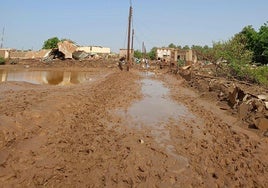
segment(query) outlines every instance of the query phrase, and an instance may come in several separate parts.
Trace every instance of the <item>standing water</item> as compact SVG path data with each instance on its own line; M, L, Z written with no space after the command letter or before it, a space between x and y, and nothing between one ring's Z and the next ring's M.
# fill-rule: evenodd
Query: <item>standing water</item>
M166 149L167 153L173 157L178 160L183 168L188 165L188 160L175 152L175 149L171 142L170 134L167 125L170 120L178 120L182 118L193 118L194 116L188 111L186 107L173 101L169 96L169 89L163 85L160 81L155 80L151 78L152 74L145 74L145 77L142 81L142 92L144 96L142 100L135 103L125 112L125 116L127 116L131 118L133 124L138 126L138 128L143 128L149 129L154 137L155 141L162 147Z
M11 81L27 82L35 84L39 84L58 85L63 85L76 84L85 82L93 80L92 79L92 75L88 72L63 71L41 71L21 70L10 70L0 69L0 82Z

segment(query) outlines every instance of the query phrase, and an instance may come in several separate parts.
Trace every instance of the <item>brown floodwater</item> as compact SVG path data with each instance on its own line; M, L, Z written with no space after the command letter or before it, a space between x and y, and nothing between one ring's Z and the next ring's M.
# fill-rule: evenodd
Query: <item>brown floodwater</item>
M57 85L64 85L77 84L91 81L95 78L92 77L92 73L87 72L69 71L43 71L23 70L12 70L0 69L0 82L13 81L26 82L34 84L38 84Z
M145 78L141 80L142 86L141 90L144 97L141 100L134 103L126 110L119 111L119 114L129 119L130 125L131 127L140 129L144 128L149 129L155 140L161 147L165 148L168 153L175 158L179 163L182 170L189 164L188 159L176 153L175 148L171 142L170 131L166 125L166 122L169 122L170 120L189 119L195 118L195 116L182 104L177 103L170 98L169 93L169 89L164 86L162 82L152 78L154 77L154 73L146 72L141 75Z

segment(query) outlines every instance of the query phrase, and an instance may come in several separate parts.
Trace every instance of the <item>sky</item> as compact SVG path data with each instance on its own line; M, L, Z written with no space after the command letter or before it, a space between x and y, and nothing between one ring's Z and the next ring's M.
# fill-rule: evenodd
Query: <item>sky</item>
M21 49L25 50L30 49L37 50L41 49L45 40L54 37L71 39L81 46L99 46L110 47L112 51L118 53L120 48L127 48L127 33L129 6L131 1L133 9L133 20L132 25L134 29L134 49L141 50L143 41L148 52L153 47L160 47L167 46L171 43L182 46L189 45L205 45L212 46L213 42L229 40L234 34L239 32L246 26L251 25L257 30L268 21L268 0L164 0L124 0L22 0L0 0L0 44L4 27L3 43L3 47Z

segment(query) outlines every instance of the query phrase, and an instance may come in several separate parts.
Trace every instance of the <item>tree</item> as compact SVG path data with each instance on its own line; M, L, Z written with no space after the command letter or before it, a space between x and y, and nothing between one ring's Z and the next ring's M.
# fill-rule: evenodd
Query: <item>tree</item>
M268 26L268 22L267 22L259 29L258 38L258 43L256 43L257 53L258 57L255 58L261 63L264 64L268 64Z
M140 58L138 59L142 58L142 52L138 50L135 50L134 53L134 57L136 58Z
M182 49L181 45L177 45L178 50L179 49Z
M189 50L191 48L187 45L186 45L181 49L185 50Z
M171 43L167 46L170 48L176 48L176 45L172 43Z
M244 36L246 41L246 47L247 49L252 51L253 53L253 61L259 63L263 64L267 64L268 62L268 22L266 23L260 27L259 31L255 31L253 27L252 26L248 26L244 27L242 31L239 34Z
M157 52L157 47L153 47L147 55L148 55L151 60L155 60L156 58L157 53L156 55Z
M198 45L192 45L191 49L201 51L202 52L203 51L203 47Z
M57 37L53 37L45 41L44 42L42 50L43 49L50 49L57 48L58 41L59 43L60 41Z
M268 67L264 66L252 67L251 65L254 61L263 64L263 65L268 63L268 22L260 27L259 31L255 31L252 26L248 26L244 27L242 31L234 35L231 39L227 41L213 42L213 47L204 46L204 47L193 45L191 48L198 52L199 56L203 57L202 60L208 60L216 64L216 75L227 76L227 77L231 76L241 80L245 80L253 82L262 84L268 86Z

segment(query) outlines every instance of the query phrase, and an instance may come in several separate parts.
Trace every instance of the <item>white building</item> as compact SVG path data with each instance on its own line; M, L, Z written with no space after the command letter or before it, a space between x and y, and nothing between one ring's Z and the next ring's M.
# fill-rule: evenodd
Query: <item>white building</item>
M167 61L175 61L182 60L186 62L190 62L195 63L197 62L197 55L195 51L190 49L188 50L184 50L176 48L158 48L157 51L156 57L157 59L161 59Z
M96 46L82 46L84 47L79 47L75 50L78 51L84 51L91 54L110 54L111 52L110 48L106 47Z
M172 49L170 48L158 48L157 51L157 58L164 59L168 59L169 60L171 56L171 53Z

